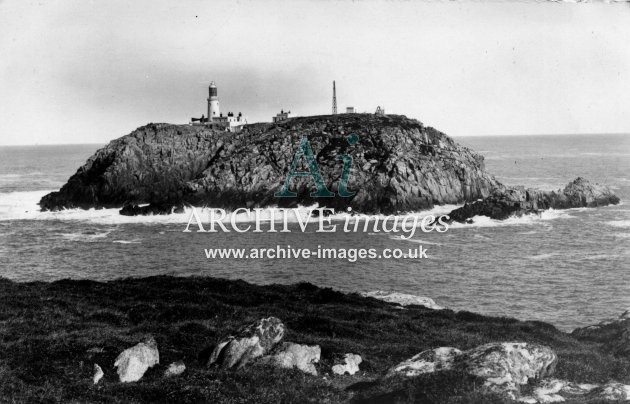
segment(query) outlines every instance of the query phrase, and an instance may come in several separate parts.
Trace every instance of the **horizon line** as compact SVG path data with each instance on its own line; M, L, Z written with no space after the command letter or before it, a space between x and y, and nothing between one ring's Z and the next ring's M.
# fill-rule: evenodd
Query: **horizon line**
M517 133L505 134L477 134L455 135L446 135L453 138L472 137L512 137L535 136L600 136L611 135L615 136L620 135L630 135L630 131L626 132L594 132L572 133L537 133L521 134ZM42 143L20 144L0 144L0 147L50 146L68 146L91 145L102 145L107 144L114 140L115 140L128 135L124 135L107 141L101 142L73 143Z

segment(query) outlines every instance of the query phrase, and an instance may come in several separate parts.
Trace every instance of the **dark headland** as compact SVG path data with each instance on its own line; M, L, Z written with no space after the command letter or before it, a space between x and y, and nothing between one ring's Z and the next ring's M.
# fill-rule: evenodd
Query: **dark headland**
M563 190L548 192L502 185L485 169L483 157L455 142L445 134L418 121L401 115L342 114L295 118L277 123L248 124L241 132L232 133L203 126L161 124L149 124L111 142L88 159L59 191L44 196L39 204L44 211L68 208L122 208L122 214L144 214L167 213L187 205L233 209L275 206L285 207L318 205L338 209L352 208L355 212L392 214L423 210L444 204L470 204L453 214L453 220L464 221L476 215L486 215L500 219L515 214L529 213L544 209L596 206L619 202L610 190L579 178ZM308 138L327 188L335 194L343 167L338 155L352 155L354 160L347 187L356 194L351 197L312 198L313 182L310 177L297 177L291 182L297 198L278 198L273 195L283 184L302 136ZM358 134L358 143L350 144L346 138L351 134Z

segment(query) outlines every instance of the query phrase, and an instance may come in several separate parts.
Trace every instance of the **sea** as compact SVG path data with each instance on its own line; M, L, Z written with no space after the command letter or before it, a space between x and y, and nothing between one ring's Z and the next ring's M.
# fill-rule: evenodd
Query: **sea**
M58 212L40 212L37 204L42 196L61 187L67 180L101 145L0 146L0 276L19 282L52 281L67 278L105 281L119 278L161 275L218 277L243 280L259 284L307 282L344 291L356 292L382 290L431 297L440 305L451 309L549 322L565 331L616 317L630 306L630 135L600 135L552 136L459 137L457 141L484 156L487 170L503 183L551 190L561 188L578 176L610 186L621 199L622 204L592 209L555 210L499 221L477 216L472 224L456 225L443 232L417 233L406 241L398 233L340 231L321 233L312 225L302 233L296 223L290 223L291 233L218 232L214 233L183 232L192 212L161 216L128 217L119 215L116 209L67 210ZM235 259L207 258L205 248L274 248L279 245L300 248L341 248L409 249L421 245L426 251L427 259L359 259L354 262L344 259ZM446 213L455 206L442 206L416 215Z

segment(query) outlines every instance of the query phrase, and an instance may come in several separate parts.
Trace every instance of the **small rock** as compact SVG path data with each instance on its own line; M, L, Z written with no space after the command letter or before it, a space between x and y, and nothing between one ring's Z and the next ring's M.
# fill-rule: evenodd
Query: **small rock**
M114 366L117 370L118 375L121 382L134 382L140 380L146 371L151 367L159 363L159 353L157 348L157 344L154 338L150 337L144 342L140 343L135 346L124 351L116 358Z
M316 376L318 374L314 364L320 361L321 349L318 345L312 346L298 344L290 342L284 342L274 354L263 359L266 362L282 368L288 368L286 369L296 368L306 373Z
M563 397L558 394L565 386L566 382L561 380L555 379L549 379L551 380L546 380L540 383L539 387L534 389L534 395L539 403L548 403L563 402L565 401L564 397Z
M284 335L285 331L285 325L277 318L273 317L269 317L249 325L239 332L237 337L231 337L217 345L213 351L208 361L208 366L217 363L223 369L234 367L242 367L254 359L261 357L271 351L272 348L280 342Z
M455 358L463 352L453 347L442 347L423 351L409 359L400 363L392 368L387 372L389 376L396 374L403 374L409 377L414 377L422 374L445 370L450 370L453 366Z
M102 369L98 364L94 364L93 384L95 385L99 383L100 380L104 377L104 373Z
M178 362L171 363L165 371L164 374L165 377L171 377L180 375L186 370L186 366L185 365L182 361L178 361Z
M359 364L362 363L362 359L360 355L350 353L344 354L343 364L337 364L332 367L332 373L339 375L343 375L346 373L353 375L359 371Z
M361 295L365 297L370 297L387 302L398 304L402 306L417 305L423 306L431 309L440 310L444 309L444 307L440 306L431 298L395 292L377 291L372 291L368 292L362 292Z

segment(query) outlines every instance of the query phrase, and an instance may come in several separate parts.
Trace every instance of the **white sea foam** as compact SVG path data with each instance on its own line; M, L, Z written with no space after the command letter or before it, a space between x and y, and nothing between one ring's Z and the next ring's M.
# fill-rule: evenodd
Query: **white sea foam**
M615 221L610 221L606 222L607 225L615 227L624 228L629 228L630 226L630 220L617 220Z
M393 240L403 241L420 244L433 245L442 245L441 243L431 242L425 240L417 239L405 239L400 235L390 235L389 238Z
M546 260L555 256L558 256L563 254L557 253L545 253L543 254L533 255L528 257L529 259L537 261L540 260Z
M13 220L51 220L88 221L93 223L115 225L115 224L134 223L187 224L191 214L192 208L185 208L184 212L165 215L126 216L119 215L119 209L69 209L53 212L44 212L40 211L38 204L42 197L52 191L39 191L0 193L0 221ZM448 213L460 206L456 205L441 205L429 210L417 212L406 215L398 215L400 219L409 215L422 218L428 215L436 216ZM241 211L235 217L235 222L240 223L254 222L254 213L248 214ZM317 204L311 207L300 207L296 209L303 223L308 216L310 209L317 208ZM328 217L332 222L343 221L351 214L342 211ZM212 208L196 208L203 222L206 223ZM271 210L265 209L261 213L261 221L272 221ZM296 211L290 210L287 215L287 221L291 223L297 223ZM280 223L284 218L277 211L273 220ZM381 221L388 215L373 215ZM230 219L229 214L222 222L229 223ZM317 222L311 218L310 223ZM353 220L349 220L352 228Z
M106 231L104 232L87 233L85 232L63 233L58 233L57 235L64 239L68 241L87 242L96 242L100 239L106 238L112 231Z
M141 243L141 239L134 239L130 240L115 240L111 241L114 243L123 244L139 244Z
M498 220L483 216L476 216L472 218L473 223L452 223L450 226L451 229L456 229L476 227L495 227L531 225L537 224L543 222L559 219L564 219L575 218L569 214L569 210L559 210L551 209L535 214L530 214L517 217L516 216L510 217L504 220Z
M39 210L38 203L42 197L52 191L31 191L23 192L0 193L0 221L13 220L50 220L87 221L93 223L111 225L130 223L149 224L186 224L191 216L192 208L185 208L184 212L165 215L125 216L119 214L119 209L69 209L53 212L43 212ZM472 224L451 223L450 228L454 229L476 227L492 227L534 224L538 222L564 218L572 218L569 212L577 209L570 210L549 210L536 214L513 217L503 220L496 220L483 216L475 216ZM399 215L399 228L402 218L410 216L421 219L429 215L437 216L446 214L460 206L457 205L440 205L429 210ZM310 210L318 206L309 207L299 207L297 211L289 210L287 217L289 223L297 223L299 219L295 216L296 211L304 224ZM234 218L236 223L254 222L254 213L248 214L241 211ZM350 214L342 211L328 217L332 222L345 221ZM205 225L212 208L196 208ZM261 213L261 220L272 221L271 210L264 209ZM274 219L277 223L283 220L282 215L276 212ZM378 217L380 222L388 216L380 214L372 216ZM231 216L227 215L223 222L228 224ZM350 228L353 228L354 218L350 218ZM309 223L317 223L312 217ZM627 225L616 225L620 227L627 227ZM363 229L363 222L358 226ZM391 219L389 225L394 224Z

